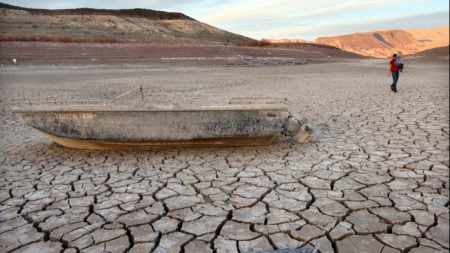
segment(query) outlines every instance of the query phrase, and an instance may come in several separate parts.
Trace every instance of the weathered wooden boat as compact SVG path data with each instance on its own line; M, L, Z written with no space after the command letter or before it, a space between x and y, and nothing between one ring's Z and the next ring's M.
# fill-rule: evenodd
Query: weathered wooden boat
M15 114L22 118L24 122L35 129L43 135L64 146L83 149L137 149L166 146L237 146L270 145L278 138L285 135L291 136L299 142L307 142L311 135L310 129L302 128L300 121L292 117L288 111L288 107L284 101L279 99L235 99L227 103L213 103L208 104L193 101L189 102L168 103L162 102L149 102L142 100L93 101L51 102L32 103L14 110Z

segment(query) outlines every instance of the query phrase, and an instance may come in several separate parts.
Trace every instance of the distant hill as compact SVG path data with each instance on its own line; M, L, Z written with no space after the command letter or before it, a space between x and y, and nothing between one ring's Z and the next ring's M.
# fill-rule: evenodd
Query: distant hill
M404 55L408 55L433 48L441 47L449 45L449 26L432 29L397 30L376 31L338 36L317 38L315 42L318 43L337 47L346 51L353 52L358 54L380 58L390 57L394 53L401 51Z
M442 63L446 62L449 63L449 52L450 54L449 46L435 48L427 50L408 56L406 59L407 62L435 62Z
M439 28L433 29L415 29L407 30L414 38L420 42L433 48L435 48L437 44L438 45L443 45L441 46L449 45L449 31L450 27L448 26L444 26Z
M77 9L52 10L23 8L0 3L0 40L6 41L17 40L31 41L35 40L46 41L90 41L97 42L108 41L146 41L169 42L216 42L221 43L244 44L255 40L243 36L228 32L198 21L181 13L175 13L143 9L112 10L83 8Z

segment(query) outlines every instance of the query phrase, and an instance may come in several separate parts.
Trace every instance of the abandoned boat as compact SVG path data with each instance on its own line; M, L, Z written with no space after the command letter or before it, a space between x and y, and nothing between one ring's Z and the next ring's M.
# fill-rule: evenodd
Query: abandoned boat
M110 102L100 101L44 102L34 103L15 109L14 113L20 117L27 124L57 143L67 147L85 149L136 149L165 146L237 146L270 145L278 138L285 135L290 136L299 142L307 142L311 135L311 129L302 127L301 122L290 115L286 104L279 100L242 100L237 99L226 103L217 103L207 104L193 101L189 102L168 103L160 102L149 102L141 100L123 100Z

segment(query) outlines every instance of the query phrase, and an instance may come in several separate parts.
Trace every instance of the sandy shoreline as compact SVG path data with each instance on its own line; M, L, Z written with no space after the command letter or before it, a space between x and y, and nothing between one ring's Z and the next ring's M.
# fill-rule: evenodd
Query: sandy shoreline
M320 244L321 252L356 252L366 248L371 252L391 251L428 252L444 252L448 250L449 210L449 81L448 64L415 63L407 65L399 80L399 91L396 95L389 90L391 79L387 75L387 62L382 60L348 60L321 64L240 67L177 66L137 64L99 65L5 65L0 68L0 175L0 251L21 250L40 248L53 252L76 249L86 252L95 252L105 247L119 253L128 249L132 252L164 251L179 252L227 252L282 249ZM313 142L303 145L281 142L269 147L159 150L145 152L123 151L89 151L68 149L57 146L22 124L11 112L12 108L32 100L70 100L109 99L137 86L142 86L147 100L226 100L236 97L281 97L293 102L292 113L307 118L315 133Z

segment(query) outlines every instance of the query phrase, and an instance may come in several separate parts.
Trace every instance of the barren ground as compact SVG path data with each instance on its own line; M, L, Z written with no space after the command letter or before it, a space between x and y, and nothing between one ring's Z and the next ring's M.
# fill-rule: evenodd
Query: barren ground
M110 65L137 64L179 66L224 66L247 65L299 65L314 62L323 62L342 61L348 59L363 59L364 57L327 46L311 44L291 45L291 47L251 47L217 44L206 44L202 45L192 44L151 43L147 44L96 43L58 43L36 42L0 42L0 64L6 65L10 64L10 59L16 58L21 65L93 65L106 64Z
M79 58L57 54L46 60L26 53L28 49L24 48L19 65L9 65L2 56L0 75L0 252L251 252L318 246L321 252L449 252L449 81L448 64L415 63L408 65L400 77L398 94L389 90L391 78L387 77L387 62L380 60L349 59L319 64L295 64L256 54L257 63L228 65L222 61L212 63L205 58L173 58L169 64L148 57L135 63L135 57L115 58L97 62L87 55ZM40 136L12 114L12 108L33 100L65 100L108 99L139 85L143 86L146 99L175 101L181 99L208 100L227 100L234 97L284 97L292 101L292 113L307 118L315 133L312 142L302 145L285 141L266 147L173 149L146 151L97 151L75 150L61 147ZM172 57L169 50L164 57Z

